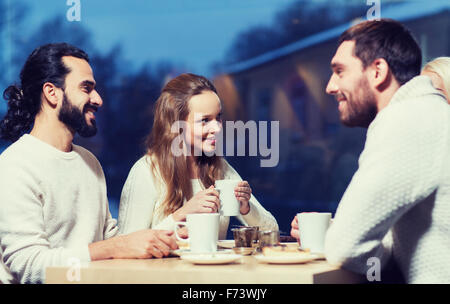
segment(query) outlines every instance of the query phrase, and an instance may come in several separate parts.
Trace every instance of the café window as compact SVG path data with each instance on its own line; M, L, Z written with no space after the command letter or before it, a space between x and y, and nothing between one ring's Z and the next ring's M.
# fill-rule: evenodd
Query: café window
M271 103L273 94L273 90L269 88L264 88L260 90L259 90L257 94L257 102L256 107L257 119L261 121L270 121L270 117Z

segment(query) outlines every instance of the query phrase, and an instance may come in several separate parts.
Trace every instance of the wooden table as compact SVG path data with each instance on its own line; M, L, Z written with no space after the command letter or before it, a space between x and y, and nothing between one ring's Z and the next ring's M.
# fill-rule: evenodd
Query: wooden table
M252 256L244 256L234 264L216 265L195 265L176 257L171 257L160 259L132 260L107 260L91 262L79 268L78 273L68 267L48 267L46 273L46 283L52 284L71 283L98 283L107 284L111 283L146 284L306 284L329 283L364 283L364 277L328 264L324 259L302 264L277 265L260 263Z

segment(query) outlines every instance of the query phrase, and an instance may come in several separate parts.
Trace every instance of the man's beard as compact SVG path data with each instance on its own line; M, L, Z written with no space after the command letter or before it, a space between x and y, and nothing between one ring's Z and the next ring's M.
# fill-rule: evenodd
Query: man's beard
M376 100L374 95L370 88L367 78L362 77L358 83L356 87L355 93L351 98L346 100L347 106L346 105L347 115L346 119L341 117L341 121L345 126L352 127L362 127L367 128L370 124L375 118L378 112L376 104Z
M65 124L69 128L83 137L90 137L94 136L97 132L96 122L92 118L91 123L93 125L88 125L85 116L85 114L89 108L96 110L97 110L97 106L88 103L84 106L82 111L71 103L67 97L65 93L64 93L62 105L58 116L59 120Z

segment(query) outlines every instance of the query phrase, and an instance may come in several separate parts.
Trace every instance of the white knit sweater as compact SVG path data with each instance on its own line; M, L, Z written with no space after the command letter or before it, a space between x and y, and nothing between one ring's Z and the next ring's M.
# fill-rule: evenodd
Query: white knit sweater
M150 165L151 160L149 156L144 156L136 162L130 171L122 192L120 203L118 224L121 234L124 234L147 228L173 230L175 222L171 214L165 218L162 214L160 206L166 191L164 183L161 177L156 180L151 172ZM278 225L274 217L258 202L256 198L252 195L250 201L250 212L245 215L236 216L244 225L257 226L264 230L278 230ZM220 216L219 239L225 239L229 223L229 216ZM235 179L242 180L238 173L224 160L225 164L225 179ZM202 190L202 188L198 179L193 179L192 182L194 194Z
M327 260L332 263L340 264L345 268L365 274L369 268L367 262L370 257L378 257L384 266L392 253L408 283L450 283L450 108L443 97L433 87L429 78L425 76L418 76L401 87L395 94L387 107L380 111L368 129L366 143L359 160L359 166L338 207L334 221L327 234L325 247Z
M65 153L49 145L30 135L24 135L0 155L0 243L3 254L3 260L16 282L27 283L42 283L45 279L45 269L49 266L62 266L75 261L86 262L90 260L88 244L112 237L117 233L116 221L111 217L108 207L104 174L98 161L88 150L76 145L72 145L72 152Z

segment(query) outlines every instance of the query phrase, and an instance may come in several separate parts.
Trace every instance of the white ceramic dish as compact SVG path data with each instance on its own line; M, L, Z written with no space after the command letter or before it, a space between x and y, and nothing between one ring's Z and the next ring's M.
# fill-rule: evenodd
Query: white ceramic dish
M313 254L291 254L287 253L287 254L272 256L265 256L261 254L257 255L253 255L258 261L262 263L277 264L297 264L310 262L316 260L324 258L322 257L324 256Z
M256 247L233 247L232 249L236 254L245 255L251 255L256 251Z
M183 249L179 249L171 251L172 254L177 256L192 255L210 254L221 255L227 254L231 254L234 252L230 249L217 249L217 252L213 253L207 253L191 252L190 249L184 248Z
M222 248L231 249L235 246L235 241L233 240L219 240L218 242L218 246Z
M242 256L241 255L231 254L190 254L188 255L184 255L180 256L181 259L190 262L194 264L210 265L227 264L232 263L242 258Z

